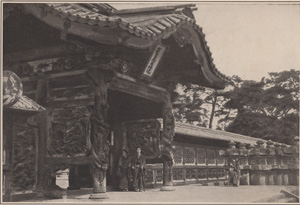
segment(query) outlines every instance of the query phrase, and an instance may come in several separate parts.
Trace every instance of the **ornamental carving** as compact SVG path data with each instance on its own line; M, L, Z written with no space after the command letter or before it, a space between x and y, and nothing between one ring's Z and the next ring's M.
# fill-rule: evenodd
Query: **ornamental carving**
M186 33L180 32L179 31L173 34L173 35L179 47L181 48L188 44L191 44L192 42L192 38L190 33L188 33L184 32Z
M80 56L75 56L77 57L66 57L58 58L46 59L28 62L14 65L12 69L13 69L16 74L21 77L26 77L35 76L38 72L49 73L53 73L66 71L77 70L82 69L83 65L85 62L84 57Z
M113 58L109 64L114 70L120 73L134 77L135 77L139 74L139 70L133 63L126 61L122 59L117 58Z
M155 158L160 152L159 148L160 140L160 123L156 120L142 120L138 121L126 123L127 132L126 134L128 146L129 154L133 156L136 152L136 148L140 145L142 149L142 153L148 158Z
M79 156L86 155L88 149L86 145L87 128L89 123L90 113L86 107L79 108L68 108L57 110L53 110L51 116L51 121L52 131L50 140L51 144L49 148L48 153L53 156Z
M36 157L35 134L34 128L30 127L25 124L16 124L14 127L14 132L16 133L14 137L13 144L14 149L13 150L13 157L12 178L13 190L15 191L32 190L35 185L35 181L36 171L35 172L36 160L35 162Z

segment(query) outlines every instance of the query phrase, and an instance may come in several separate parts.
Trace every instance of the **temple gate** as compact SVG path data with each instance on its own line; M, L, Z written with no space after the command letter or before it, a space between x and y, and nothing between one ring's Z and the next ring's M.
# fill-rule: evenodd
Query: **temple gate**
M172 104L176 97L175 89L177 84L193 83L222 90L229 79L216 69L201 28L196 24L192 12L195 8L194 4L145 9L117 10L106 4L4 4L4 70L11 70L21 78L24 88L24 93L47 109L37 120L42 128L39 134L39 147L37 184L36 189L41 196L47 194L49 190L57 189L55 182L55 172L70 167L70 189L80 188L78 180L79 166L89 166L85 173L90 173L93 185L93 193L89 198L106 198L106 184L111 186L115 185L114 177L116 160L119 156L122 148L126 148L131 152L140 144L143 148L143 153L151 163L163 163L163 185L161 190L174 190L172 169L174 158L172 151L175 124L172 112ZM160 127L155 118L163 118L163 132L159 133Z

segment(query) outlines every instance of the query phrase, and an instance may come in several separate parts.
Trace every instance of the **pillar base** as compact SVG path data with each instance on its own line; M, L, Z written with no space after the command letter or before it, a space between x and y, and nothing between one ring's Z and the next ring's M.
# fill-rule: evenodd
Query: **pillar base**
M175 187L173 186L162 186L160 190L161 191L175 191Z
M109 198L107 194L108 193L92 193L89 198L90 199L108 199Z

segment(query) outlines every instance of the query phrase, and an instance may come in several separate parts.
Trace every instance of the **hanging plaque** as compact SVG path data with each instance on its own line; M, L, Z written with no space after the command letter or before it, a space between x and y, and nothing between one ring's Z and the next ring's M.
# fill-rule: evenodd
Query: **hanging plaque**
M144 69L142 74L141 77L142 79L149 80L149 82L152 78L155 71L156 70L161 59L166 50L166 47L161 45L157 45L153 51L149 60L146 65L145 69Z

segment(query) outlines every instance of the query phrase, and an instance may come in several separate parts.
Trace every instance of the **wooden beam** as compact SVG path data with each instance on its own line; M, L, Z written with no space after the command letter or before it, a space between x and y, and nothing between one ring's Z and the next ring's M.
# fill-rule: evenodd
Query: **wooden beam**
M78 165L83 165L90 164L92 161L90 157L86 156L82 156L78 157L47 157L45 161L46 161L46 164L50 165L57 164L61 164Z
M74 45L68 44L63 44L65 45L60 45L42 48L34 49L33 50L21 51L18 52L5 54L3 57L4 62L4 66L7 62L9 64L14 63L12 64L37 60L65 55L68 54L77 53L81 53L82 51L78 49L78 47Z
M55 88L51 89L51 91L59 91L64 90L75 89L88 88L91 86L89 85L80 85L78 86L69 87Z
M65 77L78 75L82 75L85 74L86 70L74 70L76 71L63 72L52 74L47 74L45 75L45 79L51 79ZM22 80L20 81L25 82L34 81L38 80L38 77L25 77L20 79Z
M86 97L88 98L75 99L77 100L72 99L60 100L54 101L56 100L48 101L47 103L47 107L56 108L76 107L81 106L93 105L94 103L94 97Z
M164 102L166 98L167 92L157 89L152 86L150 86L134 81L130 81L119 77L115 77L109 84L109 89L114 90L120 91L126 93L148 99L153 101L160 102Z
M93 95L89 96L91 95L81 95L83 96L79 95L81 96L64 97L60 98L55 98L51 100L48 100L54 102L58 102L73 101L80 100L89 99L93 99L94 97Z

